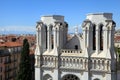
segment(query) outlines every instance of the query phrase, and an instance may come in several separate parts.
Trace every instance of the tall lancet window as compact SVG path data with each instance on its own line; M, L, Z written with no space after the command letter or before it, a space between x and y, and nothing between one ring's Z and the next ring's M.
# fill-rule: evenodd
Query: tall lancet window
M103 25L101 23L100 28L100 50L103 50Z
M47 26L45 26L45 30L46 36L46 50L48 48L47 45L47 34L48 36L47 31Z
M52 26L51 31L52 31L51 34L51 44L52 42L51 46L53 47L51 47L53 50L54 46L54 35L53 31L54 31Z
M96 26L97 25L93 24L93 50L96 50Z

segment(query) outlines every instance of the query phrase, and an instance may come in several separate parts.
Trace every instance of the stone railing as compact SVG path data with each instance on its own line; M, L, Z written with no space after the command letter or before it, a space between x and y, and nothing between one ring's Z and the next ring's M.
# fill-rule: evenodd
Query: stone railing
M62 57L61 60L61 64L60 68L73 69L87 70L88 64L88 60L87 59L79 58L75 57L77 58L67 57Z
M43 58L42 63L43 63L42 67L56 67L56 62L57 64L56 60L57 62L57 58L52 56L43 56Z
M111 63L109 60L105 60L99 59L101 60L96 59L92 59L90 65L91 63L91 70L94 71L110 71L111 69L110 70L111 65L110 67Z
M82 50L70 49L63 49L62 48L61 53L82 53Z

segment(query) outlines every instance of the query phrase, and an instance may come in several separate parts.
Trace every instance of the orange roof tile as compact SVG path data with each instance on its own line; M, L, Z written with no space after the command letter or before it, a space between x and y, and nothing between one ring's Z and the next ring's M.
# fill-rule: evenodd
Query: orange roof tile
M0 43L0 47L15 47L22 46L22 44L17 42L3 42L5 43Z
M14 47L21 46L23 45L17 42L7 42L4 44L8 47Z

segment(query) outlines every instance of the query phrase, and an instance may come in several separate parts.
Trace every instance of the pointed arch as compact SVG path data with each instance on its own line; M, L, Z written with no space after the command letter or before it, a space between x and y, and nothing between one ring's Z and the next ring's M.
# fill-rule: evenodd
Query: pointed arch
M53 80L52 76L48 74L47 74L43 76L43 80Z

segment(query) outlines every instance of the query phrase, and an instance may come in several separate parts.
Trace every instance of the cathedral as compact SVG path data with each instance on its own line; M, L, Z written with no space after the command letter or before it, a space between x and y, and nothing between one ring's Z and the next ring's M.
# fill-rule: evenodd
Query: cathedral
M35 80L117 80L117 74L116 65L117 63L116 54L114 50L114 33L116 24L113 20L112 17L112 13L95 13L93 14L88 14L86 18L83 22L81 28L82 26L82 35L79 35L78 31L73 35L71 39L67 40L68 34L68 23L64 20L64 16L58 15L52 15L42 16L40 21L38 23L37 21L36 32L36 41L35 60Z

